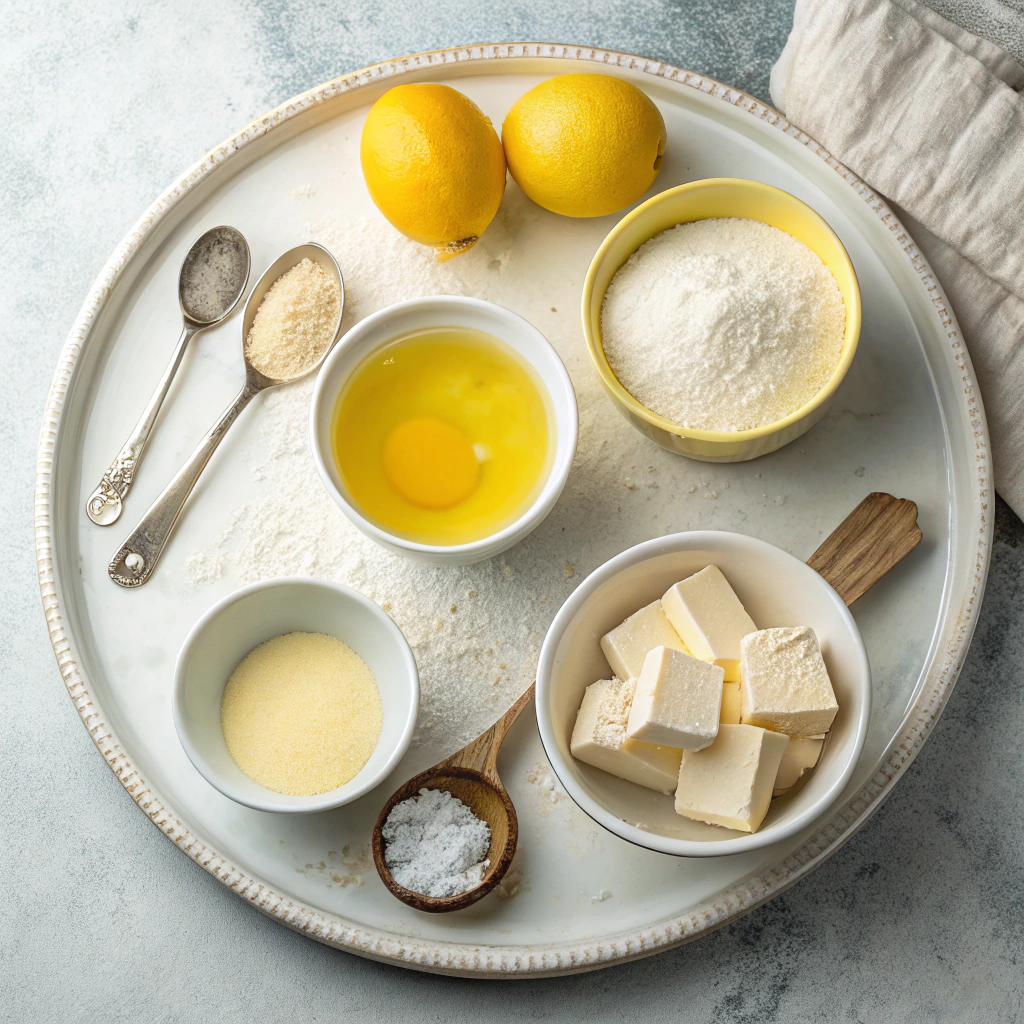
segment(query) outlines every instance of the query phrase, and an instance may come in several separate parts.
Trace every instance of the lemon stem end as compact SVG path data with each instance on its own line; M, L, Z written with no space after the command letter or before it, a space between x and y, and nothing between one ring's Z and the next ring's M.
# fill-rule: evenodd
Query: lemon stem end
M438 262L445 262L456 256L469 250L479 240L479 236L472 236L460 240L447 243L434 247L434 251L435 257Z

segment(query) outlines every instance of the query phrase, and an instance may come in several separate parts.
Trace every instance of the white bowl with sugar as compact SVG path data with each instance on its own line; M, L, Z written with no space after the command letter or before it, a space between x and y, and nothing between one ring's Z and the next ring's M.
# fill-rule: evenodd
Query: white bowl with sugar
M382 782L398 764L411 742L419 705L419 676L414 656L402 632L386 612L368 598L345 585L304 577L288 577L261 581L239 589L210 608L191 629L177 657L172 692L172 714L177 735L188 758L203 777L222 794L243 805L268 812L305 813L329 810L352 802ZM372 672L379 691L383 715L380 736L368 760L352 779L340 786L316 795L293 795L268 789L246 775L231 756L222 726L222 702L226 685L238 665L255 648L273 638L297 632L326 634L347 644Z

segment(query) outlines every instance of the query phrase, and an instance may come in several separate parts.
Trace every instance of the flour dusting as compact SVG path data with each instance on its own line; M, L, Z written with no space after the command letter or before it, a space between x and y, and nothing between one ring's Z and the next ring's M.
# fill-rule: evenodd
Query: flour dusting
M647 408L684 427L711 430L739 431L775 423L810 401L827 383L840 360L846 312L836 281L819 256L793 236L759 221L741 218L715 218L670 227L641 246L616 273L607 291L602 310L602 340L610 366L625 388Z

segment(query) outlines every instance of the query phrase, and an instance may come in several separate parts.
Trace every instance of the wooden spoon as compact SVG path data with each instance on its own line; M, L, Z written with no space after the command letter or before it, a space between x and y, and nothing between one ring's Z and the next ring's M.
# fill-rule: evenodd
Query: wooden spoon
M414 909L434 913L454 911L470 906L489 893L503 878L513 860L518 838L518 823L514 806L497 772L496 760L500 746L510 728L533 696L535 688L532 684L513 706L486 732L450 757L411 779L391 796L382 809L373 829L372 848L375 867L386 887L398 899ZM395 805L425 789L448 791L464 803L479 818L490 826L491 841L487 856L490 863L481 881L476 887L455 896L438 898L408 890L395 881L385 861L382 828Z
M922 532L917 523L918 507L913 501L898 498L883 492L873 492L866 497L826 539L806 563L827 581L847 605L851 605L915 547L922 539Z

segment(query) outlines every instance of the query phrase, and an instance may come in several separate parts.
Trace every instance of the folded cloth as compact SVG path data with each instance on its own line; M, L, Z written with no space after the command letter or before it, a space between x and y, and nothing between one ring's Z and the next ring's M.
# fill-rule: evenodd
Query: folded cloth
M991 430L996 489L1018 515L1024 519L1024 97L1024 67L999 47L964 30L912 0L797 0L792 33L771 75L771 96L777 108L892 203L936 273L959 324L976 372Z

